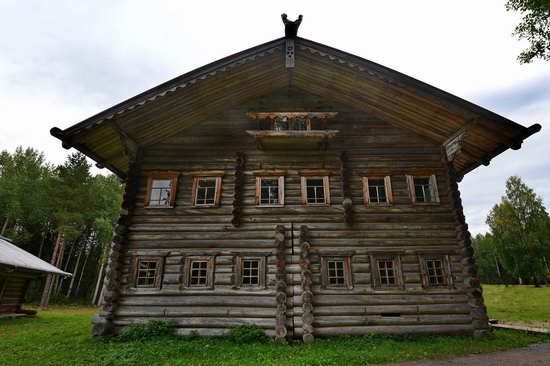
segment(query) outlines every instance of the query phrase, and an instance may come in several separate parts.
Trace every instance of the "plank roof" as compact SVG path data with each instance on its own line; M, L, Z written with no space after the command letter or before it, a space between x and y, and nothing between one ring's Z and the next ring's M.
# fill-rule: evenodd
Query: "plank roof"
M123 178L138 148L143 148L159 142L233 106L255 97L268 94L283 87L296 87L338 101L375 116L393 125L407 129L444 147L459 137L461 147L451 162L460 177L481 165L488 165L491 159L508 149L519 149L524 139L542 129L539 124L525 127L493 112L413 78L368 60L298 36L295 40L295 68L285 68L285 38L280 38L229 56L177 77L116 105L66 129L52 128L52 135L62 140L64 148L74 147L95 160L100 167L106 167Z
M63 276L72 276L72 274L63 271L52 265L33 255L11 243L3 237L0 237L0 266L2 266L17 270L26 270L36 272L40 272Z

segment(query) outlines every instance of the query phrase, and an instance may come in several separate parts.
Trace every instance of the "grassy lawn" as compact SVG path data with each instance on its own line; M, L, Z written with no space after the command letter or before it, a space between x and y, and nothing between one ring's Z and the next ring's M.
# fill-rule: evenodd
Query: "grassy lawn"
M291 345L282 345L273 343L244 345L235 344L223 339L201 338L194 341L171 337L145 342L91 341L91 317L97 310L89 308L56 307L39 313L35 318L0 319L0 365L192 365L356 365L373 364L393 361L435 358L479 352L485 352L523 346L539 342L550 342L550 335L538 335L514 331L497 330L491 338L479 340L471 337L449 336L430 336L393 338L380 336L344 337L316 340L310 347L299 343Z
M490 318L498 319L502 323L516 323L541 327L550 328L550 287L536 288L532 286L517 286L491 285L483 285L484 297Z

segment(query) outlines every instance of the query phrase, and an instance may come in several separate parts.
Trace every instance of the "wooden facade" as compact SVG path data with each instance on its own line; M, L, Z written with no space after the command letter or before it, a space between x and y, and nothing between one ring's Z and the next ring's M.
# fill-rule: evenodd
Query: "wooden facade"
M484 334L489 326L457 183L465 173L508 148L518 148L522 140L541 128L536 126L528 129L394 71L316 43L298 38L292 39L295 52L292 67L285 60L283 38L213 63L162 85L63 131L53 128L52 134L62 139L65 147L76 147L124 178L126 185L123 207L115 232L106 275L102 310L95 320L94 335L101 336L118 331L127 324L155 319L171 321L179 335L195 330L204 335L220 335L236 324L257 324L276 339L301 338L308 343L316 337L344 334L387 333L453 333ZM307 130L277 131L262 126L258 119L294 114L307 118Z

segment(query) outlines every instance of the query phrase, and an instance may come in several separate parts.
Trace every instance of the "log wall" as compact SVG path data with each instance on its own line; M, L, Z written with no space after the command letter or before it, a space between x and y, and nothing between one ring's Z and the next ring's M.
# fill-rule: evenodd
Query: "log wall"
M452 190L457 190L441 157L440 147L409 132L342 104L286 87L276 93L252 100L207 120L143 151L131 215L125 216L128 222L120 258L111 268L120 276L112 279L119 284L110 314L115 333L129 323L156 319L171 320L181 335L197 329L201 334L219 335L235 324L254 323L264 328L267 334L275 336L275 329L290 336L302 338L311 331L316 336L378 332L402 333L415 332L473 333L473 307L483 305L466 284L464 253L458 243L463 237ZM326 128L340 131L329 143L325 150L259 150L255 139L244 132L258 127L245 116L247 112L294 110L327 111L339 112L336 118L326 121ZM147 183L145 172L155 170L180 171L174 208L144 208ZM200 170L224 170L220 207L192 207L192 177L187 173ZM255 176L258 170L285 170L285 207L255 207ZM301 205L300 171L304 169L321 169L329 171L331 205L326 207L310 207ZM322 256L351 256L352 288L330 289L321 284L321 260ZM182 286L187 256L214 256L213 289L190 289ZM140 256L159 256L163 258L164 268L160 289L134 288L132 276L133 263ZM385 289L374 286L370 258L382 255L400 256L403 286ZM448 255L453 286L425 288L421 277L420 258L424 255ZM440 199L438 204L411 204L405 176L416 172L436 174ZM238 257L251 255L266 258L265 288L252 290L239 289L236 273ZM362 175L391 175L394 204L386 206L365 206L363 196ZM311 282L312 301L304 307L303 286L303 265L300 261L300 228L307 225L309 252L307 257ZM246 164L242 165L244 180L235 184L236 155L237 151L245 157ZM234 210L236 185L242 192L238 204L243 206L236 216ZM281 288L286 290L286 308L279 305ZM348 212L342 205L343 198L351 198ZM284 273L285 281L277 280L277 273ZM344 164L340 157L345 149ZM280 237L274 241L275 230ZM309 315L303 318L305 308Z
M21 311L21 307L25 300L25 295L31 281L36 280L40 275L36 273L30 272L12 271L8 272L2 268L0 268L0 314L5 313L18 313Z

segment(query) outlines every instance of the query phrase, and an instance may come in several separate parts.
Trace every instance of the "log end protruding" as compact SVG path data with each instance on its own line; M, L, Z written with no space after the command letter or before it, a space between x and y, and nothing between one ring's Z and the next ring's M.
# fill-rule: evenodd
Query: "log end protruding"
M455 229L458 249L460 247L461 263L463 266L463 271L464 279L463 283L466 289L466 293L468 297L468 304L470 307L470 314L472 318L471 324L474 331L474 337L482 337L488 334L491 329L488 319L486 308L484 304L482 288L478 276L478 270L474 254L474 250L471 244L471 236L463 212L462 202L458 184L459 179L451 163L447 161L447 174L449 181L449 191L448 195L453 213L456 223Z

